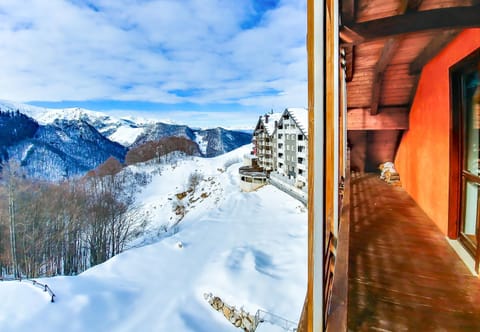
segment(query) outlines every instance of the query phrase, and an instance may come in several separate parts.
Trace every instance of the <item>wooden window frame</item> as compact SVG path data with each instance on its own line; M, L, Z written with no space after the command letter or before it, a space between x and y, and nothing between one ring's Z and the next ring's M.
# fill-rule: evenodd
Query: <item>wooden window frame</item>
M462 197L465 197L465 183L462 179L463 176L468 180L471 176L467 173L463 172L463 168L465 155L465 147L463 143L466 137L463 113L465 108L463 96L464 93L461 78L463 74L470 68L478 66L480 58L480 47L449 68L450 80L450 102L451 107L450 114L451 118L450 133L450 169L449 192L449 204L448 235L450 239L460 239L463 246L471 253L475 260L475 269L478 270L480 245L475 249L471 240L461 235L461 227L463 215L465 207ZM475 179L469 180L479 180L475 175ZM477 239L479 234L477 230Z

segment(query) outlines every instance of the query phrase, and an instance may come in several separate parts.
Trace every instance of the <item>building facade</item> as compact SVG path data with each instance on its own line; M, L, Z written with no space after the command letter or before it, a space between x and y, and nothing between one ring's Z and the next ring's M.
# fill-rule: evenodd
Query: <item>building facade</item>
M280 175L288 177L291 180L295 180L295 185L300 188L306 188L308 163L307 160L308 138L308 110L301 108L287 108L282 114L275 131L276 143L276 153L277 161L275 171Z
M266 172L270 172L275 168L274 159L274 155L273 151L274 147L274 133L276 125L281 116L281 113L273 113L269 114L265 114L264 116L260 116L256 126L253 134L254 154L258 159L258 163L259 167L263 168Z
M301 108L287 108L281 113L271 113L260 116L255 128L252 141L253 145L253 149L252 153L255 158L259 169L264 172L266 177L270 177L272 183L282 187L282 190L291 191L296 193L296 197L301 197L301 200L306 202L307 193L308 159L307 155L308 145L308 113L307 109ZM245 170L241 171L241 181L246 181Z

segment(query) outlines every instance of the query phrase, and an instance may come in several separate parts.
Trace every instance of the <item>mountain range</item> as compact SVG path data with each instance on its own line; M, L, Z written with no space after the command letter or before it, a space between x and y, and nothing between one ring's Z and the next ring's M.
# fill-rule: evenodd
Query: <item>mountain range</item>
M157 141L163 138L173 136L186 138L198 145L199 154L204 157L214 157L233 150L251 142L251 134L239 131L227 130L219 127L211 129L193 129L187 126L141 119L127 118L117 118L104 113L79 108L51 109L16 103L0 101L0 164L11 159L18 161L27 176L55 181L81 175L98 166L112 155L122 163L129 148L136 147L151 141Z

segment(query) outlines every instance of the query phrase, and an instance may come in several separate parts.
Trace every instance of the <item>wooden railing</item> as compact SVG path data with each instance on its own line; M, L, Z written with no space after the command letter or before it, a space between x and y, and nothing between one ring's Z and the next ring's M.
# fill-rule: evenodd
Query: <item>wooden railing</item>
M337 244L336 249L336 254L335 267L331 292L331 299L326 308L325 314L327 318L326 327L326 331L330 332L342 332L347 331L348 288L348 272L349 250L350 218L350 174L345 178L343 197L340 208L340 219ZM347 174L351 171L347 165ZM346 161L348 166L349 160Z
M324 326L327 326L327 322L329 317L329 306L331 302L332 292L336 262L336 257L337 239L335 235L332 231L328 231L327 236L328 238L326 242L327 243L326 248L324 259L324 288L325 286L324 303L325 312L324 319Z

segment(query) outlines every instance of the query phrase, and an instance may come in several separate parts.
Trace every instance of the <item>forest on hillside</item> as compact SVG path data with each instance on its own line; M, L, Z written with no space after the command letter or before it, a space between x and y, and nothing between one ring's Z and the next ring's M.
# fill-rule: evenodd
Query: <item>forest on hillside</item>
M11 161L5 164L1 172L0 187L0 276L12 276L16 278L62 275L75 275L90 267L103 262L124 250L127 242L141 232L147 222L139 216L135 195L141 185L148 181L145 174L133 173L128 169L123 167L118 160L111 158L102 165L82 178L72 179L58 183L54 183L29 179L25 177L19 165Z
M82 177L72 178L59 182L43 181L29 177L18 162L10 160L0 165L0 277L26 278L61 275L74 275L103 262L122 252L129 241L141 235L148 221L139 213L140 209L134 195L148 182L151 176L144 173L135 173L115 158L111 157L102 164ZM157 164L174 162L178 153L185 155L194 155L198 153L198 147L193 141L180 137L168 137L158 141L148 142L129 150L125 158L127 165L147 162Z

